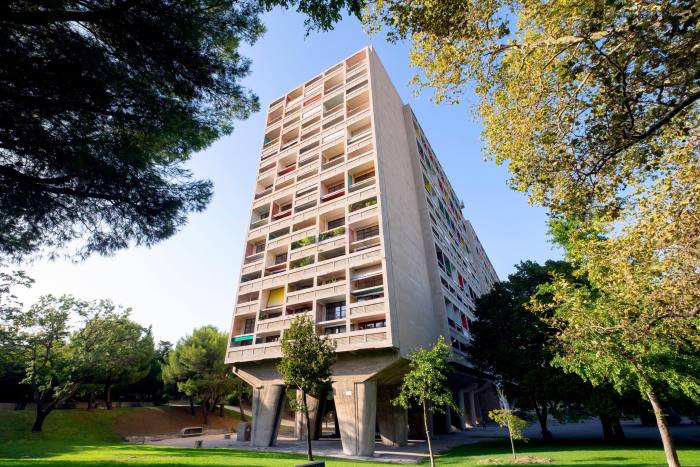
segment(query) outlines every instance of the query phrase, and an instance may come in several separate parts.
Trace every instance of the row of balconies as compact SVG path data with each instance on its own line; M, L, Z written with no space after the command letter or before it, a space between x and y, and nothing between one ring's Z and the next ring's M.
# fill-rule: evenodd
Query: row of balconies
M283 125L279 125L266 129L263 141L261 160L261 167L265 166L274 156L318 138L325 144L338 131L354 122L357 116L365 114L370 108L370 100L367 80L352 87L352 94L338 94L294 117L285 121Z
M280 176L269 174L259 177L256 187L253 209L257 209L267 201L274 199L281 199L292 195L296 198L303 198L300 205L314 197L305 196L319 189L319 182L321 190L331 187L336 181L348 179L348 192L354 192L374 182L365 180L374 176L373 153L373 145L371 141L367 141L356 150L347 154L343 149L343 144L337 144L326 149L322 154L318 152L311 156L298 160L291 160L285 168L287 172Z
M348 59L332 67L322 74L308 81L303 85L271 103L269 107L267 125L273 125L286 117L293 115L304 107L312 104L322 96L329 95L340 89L343 85L352 83L367 74L367 56L366 51L362 51Z

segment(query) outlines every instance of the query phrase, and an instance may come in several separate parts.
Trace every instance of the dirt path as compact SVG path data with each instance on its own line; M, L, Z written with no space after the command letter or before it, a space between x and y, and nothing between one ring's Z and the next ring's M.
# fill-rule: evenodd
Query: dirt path
M205 430L210 429L220 430L225 429L236 429L239 423L238 419L231 416L230 412L224 417L219 417L218 412L209 415L209 424L204 426L200 408L195 408L195 416L191 416L189 407L183 406L161 406L157 407L149 407L131 410L117 418L116 431L121 436L151 436L178 432L183 428L193 426L202 426Z

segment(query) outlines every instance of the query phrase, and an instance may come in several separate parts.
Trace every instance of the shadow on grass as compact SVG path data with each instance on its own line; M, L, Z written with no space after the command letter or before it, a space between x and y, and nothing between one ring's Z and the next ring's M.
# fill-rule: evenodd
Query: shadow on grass
M607 444L597 440L569 440L545 442L534 440L526 444L521 443L516 449L517 455L542 457L551 459L552 463L544 465L556 466L598 467L603 466L654 467L666 465L664 453L661 443L645 441L630 441L617 444ZM503 465L522 466L522 464L509 463L511 456L510 446L507 440L500 440L456 447L440 455L438 465L455 466L479 465L478 461L486 459L498 459L503 461ZM700 465L700 445L686 443L677 445L682 465Z

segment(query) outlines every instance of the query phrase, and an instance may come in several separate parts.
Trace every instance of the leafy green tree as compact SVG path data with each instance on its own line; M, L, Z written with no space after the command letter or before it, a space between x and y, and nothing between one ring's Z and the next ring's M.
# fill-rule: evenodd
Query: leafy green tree
M176 383L179 391L192 398L199 400L201 404L204 424L208 424L209 413L214 410L221 400L232 391L235 383L235 378L229 366L224 363L225 356L228 345L228 335L212 326L203 326L194 330L192 334L180 339L173 350L168 355L167 363L162 368L163 381L167 383Z
M40 432L44 421L51 411L67 401L77 392L83 382L87 381L93 370L93 352L99 348L101 342L106 336L109 328L96 324L102 321L122 317L124 312L116 309L112 302L104 300L90 302L79 300L70 296L55 297L50 295L44 295L26 311L16 311L2 316L6 326L14 330L14 336L6 345L11 347L27 368L27 373L24 382L30 385L36 407L36 418L31 431Z
M415 403L422 408L424 426L429 452L431 467L435 467L435 462L429 425L429 416L434 412L442 413L450 408L458 410L451 391L446 384L448 376L453 370L448 361L451 356L451 348L441 336L431 349L419 349L409 355L409 370L404 376L399 395L391 402L395 405L408 409Z
M249 398L251 394L251 386L240 378L235 378L234 383L229 394L226 396L230 404L235 402L239 408L240 421L245 421L245 414L243 408L243 401Z
M0 108L0 233L0 255L16 259L43 251L53 255L68 249L73 257L83 258L93 253L108 254L132 244L152 245L175 234L184 224L188 213L203 210L213 195L210 181L194 180L185 163L192 155L233 130L233 120L245 118L259 109L258 98L242 86L241 80L249 74L251 62L239 53L241 43L254 43L264 31L260 15L272 7L294 8L306 15L309 28L330 29L344 8L357 15L361 4L358 0L206 0L184 1L154 0L65 0L42 2L11 0L0 4Z
M307 399L307 395L319 396L323 389L331 383L332 367L336 360L335 343L326 336L320 336L316 334L314 322L307 315L301 315L293 320L289 328L284 331L281 344L282 356L277 368L287 385L296 389L301 392L301 410L306 420L307 436L307 454L309 462L313 460L311 427Z
M559 330L556 336L558 350L554 363L568 371L573 372L597 385L610 383L619 391L636 390L652 405L669 466L679 465L673 441L664 417L661 399L664 395L683 394L697 404L700 400L700 317L698 313L700 272L695 264L700 245L697 233L679 231L665 209L656 209L651 216L658 221L653 227L646 222L622 228L631 232L608 238L600 231L580 229L576 223L559 224L555 229L556 235L564 240L568 256L576 265L577 278L556 275L552 283L541 287L533 302L533 309L552 315L550 323ZM660 251L655 248L659 237L664 237L672 232L676 248ZM700 187L677 187L699 193ZM694 245L694 252L686 247Z
M411 60L422 72L415 82L436 89L436 100L457 101L468 87L478 94L488 156L498 163L507 163L513 188L528 193L530 201L547 207L555 222L574 220L578 228L567 231L567 258L575 267L578 283L561 279L548 291L556 296L558 317L561 323L562 366L594 380L636 388L654 404L668 464L678 466L677 456L663 419L657 395L664 386L697 399L697 321L700 314L700 266L697 228L700 217L700 108L700 57L698 20L700 13L694 2L684 0L599 2L588 0L573 3L450 1L379 0L367 14L374 26L387 25L391 39L412 38Z
M174 388L170 388L164 385L162 374L162 367L167 360L168 355L172 349L172 344L168 341L160 341L157 345L154 353L148 364L148 372L143 378L129 385L119 389L119 394L137 394L141 400L145 400L152 401L154 405L160 405L165 402Z
M112 389L118 385L127 385L140 380L148 374L150 361L154 353L154 344L150 328L146 328L129 319L129 309L119 315L89 322L87 326L93 328L85 331L99 333L102 337L88 355L90 372L85 376L90 382L103 385L105 396L105 405L108 410L112 410Z
M514 461L517 459L514 440L520 440L527 441L527 437L525 437L522 431L527 425L527 421L517 416L512 409L508 408L503 409L495 409L490 411L488 415L498 426L507 428L509 435L512 453L512 457Z
M497 283L491 291L477 300L474 312L476 319L470 327L472 337L468 349L470 360L480 370L498 377L502 383L503 389L523 409L535 411L544 440L552 437L547 427L548 415L582 385L590 386L575 376L566 375L563 371L550 365L554 355L548 344L554 333L553 329L525 307L537 291L537 287L550 281L550 272L570 269L565 262L547 261L543 266L529 260L516 265L516 272L510 275L507 281Z

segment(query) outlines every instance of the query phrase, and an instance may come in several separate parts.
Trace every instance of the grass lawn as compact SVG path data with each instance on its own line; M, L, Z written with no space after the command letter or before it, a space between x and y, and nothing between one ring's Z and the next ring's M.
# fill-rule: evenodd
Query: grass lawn
M44 433L34 434L29 432L34 413L30 411L0 411L0 466L27 466L44 465L52 467L71 466L99 466L103 467L154 466L159 465L241 467L292 466L304 462L304 456L224 449L190 449L124 444L114 432L115 420L127 411L143 409L116 409L110 412L103 410L89 412L85 410L55 411L46 420ZM532 443L521 447L520 453L552 458L551 466L614 466L647 467L664 465L664 457L660 447L650 443L620 447L601 446L589 443L544 445ZM487 458L508 458L509 446L505 442L463 446L441 455L438 461L438 466L477 466L479 460ZM679 450L682 466L700 466L700 446L685 446ZM327 460L327 465L338 467L357 465L371 467L391 465L382 463L333 460Z

